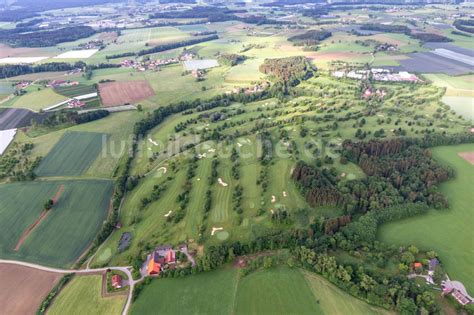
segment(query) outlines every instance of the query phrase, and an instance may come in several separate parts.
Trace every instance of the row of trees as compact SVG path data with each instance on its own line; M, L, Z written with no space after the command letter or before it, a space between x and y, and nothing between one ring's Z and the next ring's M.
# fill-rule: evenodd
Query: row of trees
M95 65L86 65L84 62L80 61L72 64L63 62L57 62L47 63L35 65L17 64L13 65L0 65L0 78L7 78L26 74L46 72L51 72L70 71L76 69L81 69L85 71L88 69L92 70L110 68L116 68L120 67L120 64L109 64L103 63Z
M178 42L163 44L155 46L151 48L141 50L137 52L128 52L117 54L111 55L107 55L106 60L127 57L136 56L136 57L160 52L169 50L183 47L193 45L204 42L215 40L220 37L217 35L209 35L211 36L206 36L194 39L191 39Z

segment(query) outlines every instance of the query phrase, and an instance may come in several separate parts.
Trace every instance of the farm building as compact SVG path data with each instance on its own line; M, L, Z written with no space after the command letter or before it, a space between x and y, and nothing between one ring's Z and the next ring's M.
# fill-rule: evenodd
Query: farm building
M123 283L122 279L120 275L114 274L111 279L111 284L113 288L118 289L122 288Z
M468 294L463 284L457 281L453 281L447 280L449 281L444 281L441 283L442 291L442 295L444 295L451 294L461 305L465 305L474 303L474 299Z
M157 275L167 267L176 263L176 254L172 247L167 245L158 247L151 253L147 267L147 275Z

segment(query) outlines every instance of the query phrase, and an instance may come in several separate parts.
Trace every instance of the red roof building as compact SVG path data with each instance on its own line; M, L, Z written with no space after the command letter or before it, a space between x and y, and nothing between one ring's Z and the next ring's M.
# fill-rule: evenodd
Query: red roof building
M122 279L119 275L115 274L116 275L113 275L111 280L112 284L112 287L116 289L122 288Z

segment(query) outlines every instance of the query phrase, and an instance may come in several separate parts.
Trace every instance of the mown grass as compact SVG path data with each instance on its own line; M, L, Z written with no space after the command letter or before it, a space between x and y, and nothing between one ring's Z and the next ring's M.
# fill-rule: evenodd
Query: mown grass
M143 290L139 297L132 306L132 314L154 314L158 313L175 314L252 314L372 314L389 314L389 312L369 305L345 293L319 276L296 268L278 267L257 271L243 277L239 275L236 269L228 267L223 269L182 278L155 280Z
M77 276L62 290L48 310L48 314L54 315L67 314L75 314L80 315L85 314L108 315L120 315L126 300L126 295L113 296L105 298L101 297L102 275L88 275L86 276Z
M380 239L386 242L397 244L413 244L421 248L435 250L438 254L451 279L462 281L470 293L474 292L474 275L472 271L472 262L474 258L474 252L470 249L474 248L474 232L472 228L474 224L474 217L472 213L472 206L474 202L474 196L471 191L474 184L474 166L457 155L461 152L474 152L474 144L439 147L433 149L433 156L441 163L452 167L456 172L456 177L440 185L440 190L448 199L450 206L447 210L432 210L426 215L395 222L382 226L380 233Z
M55 92L59 94L67 97L70 98L78 96L92 93L97 92L96 88L94 86L90 85L78 84L80 85L73 86L59 87L54 90Z
M71 265L89 245L99 230L104 219L106 218L112 191L112 182L102 180L89 180L87 181L42 181L15 183L0 185L0 257L5 258L23 260L51 266L62 267ZM60 186L64 184L64 191L51 211L29 235L18 251L14 250L16 245L24 231L38 218L46 201L54 197Z

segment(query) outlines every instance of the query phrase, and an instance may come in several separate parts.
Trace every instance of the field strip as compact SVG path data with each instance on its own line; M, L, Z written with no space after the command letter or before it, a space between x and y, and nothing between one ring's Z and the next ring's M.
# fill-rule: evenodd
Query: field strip
M43 210L38 218L31 225L27 227L21 236L15 247L15 251L18 251L27 238L31 233L46 217L51 211L52 210ZM55 204L62 194L64 190L64 185L60 185L60 186L57 191L52 200L53 200L53 204Z

